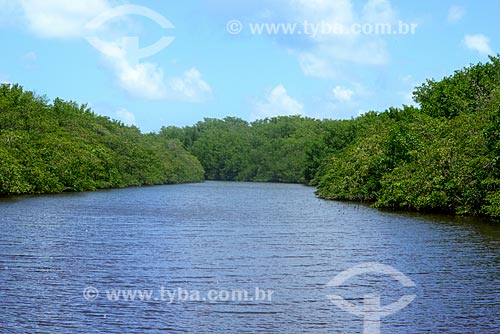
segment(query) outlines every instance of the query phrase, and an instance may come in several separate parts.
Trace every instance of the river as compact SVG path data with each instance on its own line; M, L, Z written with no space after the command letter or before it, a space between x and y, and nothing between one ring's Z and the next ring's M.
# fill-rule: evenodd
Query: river
M22 196L0 200L0 333L362 333L368 321L378 321L366 316L368 296L383 306L395 303L401 296L413 296L406 307L379 316L379 332L384 333L496 333L500 327L500 226L476 219L430 215L384 212L362 205L321 200L315 197L313 188L289 184L207 182L196 184L173 185L42 196ZM331 300L331 295L339 296L361 313L356 315ZM341 284L342 273L353 274ZM403 275L408 285L398 281Z

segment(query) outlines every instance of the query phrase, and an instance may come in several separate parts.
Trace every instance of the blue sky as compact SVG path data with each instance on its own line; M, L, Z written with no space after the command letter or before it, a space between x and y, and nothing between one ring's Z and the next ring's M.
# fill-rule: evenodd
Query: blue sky
M441 78L469 64L488 60L488 54L497 54L500 41L500 29L496 28L500 1L432 0L411 1L395 0L284 0L238 1L221 0L205 1L134 1L93 0L81 1L49 0L0 0L0 39L2 47L0 54L0 82L18 83L52 99L57 97L89 104L96 113L137 125L143 132L158 131L162 125L191 125L206 117L236 116L248 120L279 115L296 114L318 118L351 118L369 110L381 111L391 106L411 104L411 90L428 78ZM173 37L172 42L156 52L141 57L135 56L124 41L137 40L140 50L155 43L163 37ZM373 32L379 24L391 27L391 34ZM414 33L398 29L415 26ZM173 25L169 28L164 25L165 21ZM264 27L261 34L255 28Z

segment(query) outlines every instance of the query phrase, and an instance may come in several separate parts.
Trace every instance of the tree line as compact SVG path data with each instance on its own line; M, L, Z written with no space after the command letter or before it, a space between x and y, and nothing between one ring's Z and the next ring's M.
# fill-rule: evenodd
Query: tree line
M142 134L135 126L127 126L117 121L95 114L86 106L57 98L51 103L45 96L38 96L18 85L2 84L0 88L0 195L51 193L92 190L106 188L187 182L203 180L203 170L198 160L186 151L180 142L174 139L168 140L156 134Z
M250 123L238 118L206 119L192 126L182 127L163 127L158 135L166 140L176 139L200 161L205 171L205 178L212 180L257 181L305 183L317 187L317 196L327 199L371 202L375 207L500 217L500 58L491 56L489 62L469 66L441 80L429 80L415 89L413 96L419 107L405 106L380 112L372 111L351 120L320 120L297 116L285 116L263 119Z
M500 217L500 59L492 56L489 62L472 65L440 80L428 80L415 89L413 96L419 107L404 106L379 112L371 111L350 120L321 120L298 116L281 116L249 122L235 117L220 119L207 118L191 126L182 127L165 126L157 133L142 134L139 129L93 113L87 106L56 99L52 102L16 85L1 85L0 90L0 194L44 193L91 190L105 188L211 180L304 183L317 187L317 196L327 199L371 202L375 207Z

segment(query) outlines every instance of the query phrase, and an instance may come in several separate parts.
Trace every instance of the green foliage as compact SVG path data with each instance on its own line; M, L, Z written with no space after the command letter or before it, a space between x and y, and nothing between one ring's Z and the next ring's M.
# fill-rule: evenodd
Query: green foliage
M378 115L374 113L368 113L352 121L356 126L357 132L356 139L343 150L333 154L326 160L320 170L321 172L317 186L317 194L323 198L342 200L365 201L374 201L380 186L379 182L381 175L387 167L388 162L384 150L384 143L388 136L388 124L393 121L385 115Z
M310 136L310 143L306 153L305 177L305 181L312 185L317 185L319 180L317 176L323 175L326 171L324 170L326 167L324 163L329 156L340 153L343 149L354 141L356 137L356 122L345 120L323 120L315 130L314 135Z
M163 127L160 132L160 136L167 138L176 138L185 145L187 149L199 159L205 171L205 177L210 180L290 182L305 182L305 168L308 150L312 147L313 139L317 137L316 133L321 124L318 120L296 116L283 116L269 119L258 120L250 124L242 119L231 117L227 117L222 120L208 118L191 127L185 127L181 129L172 127Z
M33 92L25 91L18 85L1 85L0 90L0 194L45 193L92 190L103 188L196 181L203 180L203 169L197 160L191 155L175 140L169 140L155 134L144 135L135 127L129 127L105 117L96 115L84 105L64 101L58 98L51 103L44 97L37 97Z
M485 64L480 63L455 72L453 76L446 77L440 81L429 80L421 86L416 88L414 94L414 98L416 102L420 103L422 111L433 117L441 117L452 118L465 113L481 112L489 103L495 89L500 88L500 58L490 56L490 62Z
M385 174L382 179L382 188L376 204L380 206L385 206L397 208L424 210L436 210L461 214L480 214L485 194L482 183L488 175L486 143L481 130L484 125L484 115L481 121L481 115L463 115L457 116L453 121L440 121L428 120L427 127L433 135L428 137L426 133L420 133L418 139L421 144L411 154L413 159L399 164L390 172Z
M370 201L376 206L398 209L445 212L454 214L500 216L500 59L491 57L491 63L474 65L438 82L430 80L415 91L415 100L421 103L421 108L405 107L401 109L392 109L370 118L362 117L352 121L365 123L361 127L357 127L356 140L325 160L318 176L318 195L323 198Z
M439 81L429 80L414 91L414 98L421 107L390 108L382 113L370 112L351 120L319 120L295 116L268 118L250 123L238 118L207 119L189 127L163 127L159 134L141 134L139 130L94 114L86 107L56 99L51 105L45 97L38 97L16 85L0 86L0 194L37 193L90 190L102 188L195 181L204 177L211 180L289 182L306 183L317 186L317 194L325 199L368 201L378 207L500 217L500 57L491 57L489 63L473 65Z
M420 103L420 108L413 107L391 108L381 113L369 112L353 120L317 120L293 116L259 120L249 124L240 119L226 118L222 120L208 119L193 126L180 129L172 127L163 128L160 135L166 138L176 138L201 161L207 179L288 182L303 182L317 186L317 196L328 199L372 202L377 207L409 210L436 211L456 214L500 216L500 59L492 57L490 63L473 65L439 81L429 80L415 90L414 99Z

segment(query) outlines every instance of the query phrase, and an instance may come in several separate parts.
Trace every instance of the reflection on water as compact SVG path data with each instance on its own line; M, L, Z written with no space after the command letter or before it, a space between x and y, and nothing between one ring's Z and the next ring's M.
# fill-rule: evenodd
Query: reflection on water
M363 333L363 320L336 307L325 295L336 293L356 304L361 304L363 296L374 292L382 296L382 305L390 304L406 294L417 294L416 298L406 309L382 319L382 333L495 333L500 326L500 227L473 219L376 211L364 205L323 201L314 197L314 189L298 185L282 184L208 182L197 184L122 189L89 193L17 198L0 201L0 333L164 333ZM333 289L325 285L343 270L364 262L379 262L396 268L417 283L415 288L405 288L389 277L368 275L351 278L347 285ZM199 291L204 297L209 290L222 291L247 290L254 293L256 287L274 292L270 301L241 300L213 301L176 299L171 303L160 297L160 291ZM111 300L105 292L118 289L146 289L154 292L150 300ZM99 292L93 301L85 299L83 293L90 286Z

